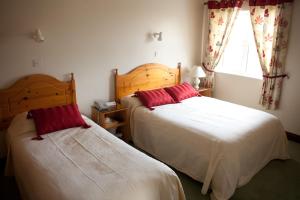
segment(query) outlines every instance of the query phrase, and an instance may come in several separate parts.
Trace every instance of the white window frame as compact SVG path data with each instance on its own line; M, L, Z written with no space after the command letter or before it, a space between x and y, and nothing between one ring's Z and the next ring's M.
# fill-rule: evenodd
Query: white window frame
M249 18L249 24L251 27L251 32L246 34L251 34L253 35L248 35L248 37L253 37L253 41L250 43L245 44L245 46L246 44L248 49L246 53L244 52L242 56L244 57L240 60L241 62L239 66L229 67L231 66L224 66L224 60L227 53L226 51L226 47L231 48L236 44L233 44L228 41L228 45L226 46L223 54L215 70L217 72L236 75L238 76L242 76L249 77L262 80L262 73L261 66L259 62L259 56L257 52L253 33L250 17ZM250 16L250 10L248 4L244 4L240 11L239 15L241 15L246 12L248 12L249 16ZM250 66L249 67L249 59L255 59L254 64L256 68L254 71L253 69L251 74L248 69ZM230 41L231 36L233 37L237 37L239 36L233 34L237 34L234 29L238 26L240 22L236 21L238 23L235 23L231 33L234 33L229 36ZM248 45L251 45L253 49L251 50L252 52L249 51L250 46ZM233 55L232 53L228 58L232 59ZM236 50L234 54L238 54ZM251 58L249 58L249 57L251 53ZM231 50L233 53L232 48Z

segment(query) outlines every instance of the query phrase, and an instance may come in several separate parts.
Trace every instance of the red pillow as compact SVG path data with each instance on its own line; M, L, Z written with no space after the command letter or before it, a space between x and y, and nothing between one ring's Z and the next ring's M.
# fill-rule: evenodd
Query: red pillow
M35 123L37 133L37 137L36 137L32 139L36 139L40 140L43 139L41 135L61 130L70 128L77 127L89 128L90 126L86 124L81 115L76 104L71 104L69 105L59 106L50 108L42 109L38 109L32 110L28 112L28 118L33 118L33 119Z
M162 105L175 103L175 102L171 96L163 89L154 89L156 90L140 91L135 92L135 95L139 98L143 105L151 110L155 109L151 107L156 106Z
M177 103L181 101L182 100L196 96L198 96L199 95L197 91L188 83L185 82L185 83L178 85L172 87L164 88Z

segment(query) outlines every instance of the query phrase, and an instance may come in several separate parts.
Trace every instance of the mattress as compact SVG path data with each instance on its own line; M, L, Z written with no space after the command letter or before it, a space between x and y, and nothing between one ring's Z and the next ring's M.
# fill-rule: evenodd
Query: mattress
M288 159L287 140L282 124L276 117L268 113L223 101L208 97L193 97L182 101L181 103L158 106L152 111L141 105L137 98L133 97L126 97L122 99L122 103L129 108L130 117L131 133L134 144L164 162L183 172L197 180L203 182L202 193L206 194L210 186L212 190L211 197L214 199L228 199L233 195L236 188L244 185L250 181L250 179L272 159Z
M137 150L112 135L86 117L83 119L92 127L88 129L76 128L68 129L51 133L43 136L43 140L39 141L30 139L35 136L35 128L32 120L27 120L25 112L15 117L8 131L7 139L8 143L8 156L7 173L13 172L16 178L23 199L32 199L36 200L41 199L53 200L62 199L92 199L113 200L117 199L126 200L152 200L156 199L177 200L184 200L185 198L183 190L180 181L175 173L169 167Z

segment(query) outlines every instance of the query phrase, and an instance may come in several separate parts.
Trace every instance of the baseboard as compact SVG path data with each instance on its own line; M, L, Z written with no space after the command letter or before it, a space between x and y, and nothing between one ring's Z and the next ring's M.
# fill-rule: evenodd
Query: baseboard
M299 135L289 132L286 131L287 137L288 139L296 142L300 143L300 135Z

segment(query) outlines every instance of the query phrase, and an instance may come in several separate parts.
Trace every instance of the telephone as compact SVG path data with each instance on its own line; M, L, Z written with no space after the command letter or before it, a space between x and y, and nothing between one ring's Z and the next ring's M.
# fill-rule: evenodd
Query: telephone
M96 101L95 102L95 107L99 110L104 110L109 109L116 106L116 102L114 101L110 102L103 100L98 100Z

